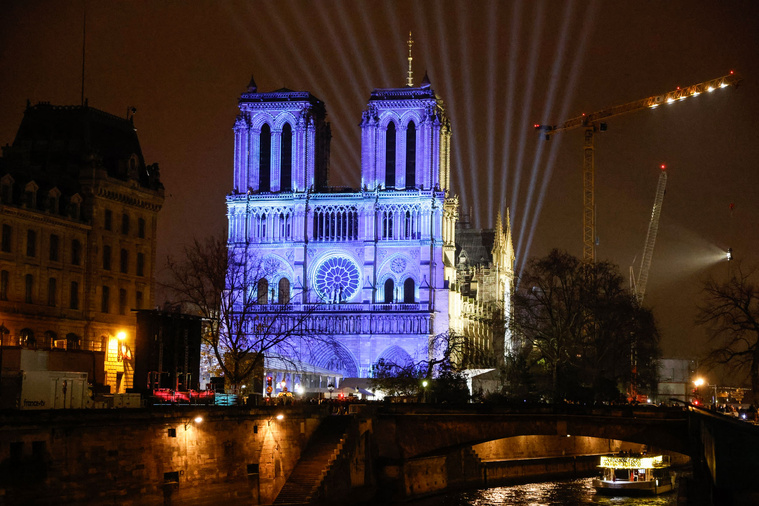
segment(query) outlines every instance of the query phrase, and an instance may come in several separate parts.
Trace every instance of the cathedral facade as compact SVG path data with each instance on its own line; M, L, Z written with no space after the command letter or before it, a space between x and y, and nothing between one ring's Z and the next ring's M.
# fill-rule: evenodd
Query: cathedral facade
M253 289L262 314L281 314L283 304L292 313L310 311L311 328L334 337L335 345L314 350L301 361L318 371L332 371L344 377L370 377L378 360L399 364L428 359L432 337L449 332L452 323L464 329L456 283L455 234L459 200L450 191L451 126L442 100L435 94L426 75L420 87L374 89L361 119L361 189L332 188L328 183L331 132L324 103L310 93L282 89L271 92L259 92L253 80L238 101L240 112L235 123L234 190L227 196L229 250L269 266L268 273ZM451 309L458 313L452 320Z

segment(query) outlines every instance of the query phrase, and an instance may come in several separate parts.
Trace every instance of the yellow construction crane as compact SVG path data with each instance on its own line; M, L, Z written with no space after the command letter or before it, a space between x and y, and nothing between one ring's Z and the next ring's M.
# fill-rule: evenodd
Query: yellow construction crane
M668 92L621 105L611 107L589 114L585 114L568 120L558 125L547 125L537 124L533 126L544 133L547 141L553 134L563 131L581 127L585 129L584 140L583 175L583 259L586 263L595 263L595 245L596 233L595 218L594 175L595 171L594 160L594 132L607 130L605 120L628 113L645 109L654 109L664 104L669 104L732 85L737 85L741 78L731 71L728 75Z

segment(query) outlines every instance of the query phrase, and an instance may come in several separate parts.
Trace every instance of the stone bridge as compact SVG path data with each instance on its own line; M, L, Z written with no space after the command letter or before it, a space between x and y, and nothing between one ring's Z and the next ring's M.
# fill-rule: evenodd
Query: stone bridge
M693 486L698 487L705 504L759 504L759 427L690 406L679 408L642 407L566 408L549 408L533 410L512 410L472 405L462 409L418 405L395 405L372 408L361 414L371 418L379 466L389 485L395 488L397 495L411 497L444 490L488 483L487 469L471 450L473 445L518 436L584 436L638 443L691 456L694 472ZM423 481L425 488L418 488Z
M544 435L583 436L620 440L648 445L688 455L690 447L688 435L688 413L680 409L612 410L582 411L562 413L538 412L495 412L490 409L474 409L463 411L437 411L420 409L418 405L411 407L394 407L377 411L374 425L375 437L384 442L379 449L381 458L396 459L407 459L445 454L454 450L493 440L518 436Z

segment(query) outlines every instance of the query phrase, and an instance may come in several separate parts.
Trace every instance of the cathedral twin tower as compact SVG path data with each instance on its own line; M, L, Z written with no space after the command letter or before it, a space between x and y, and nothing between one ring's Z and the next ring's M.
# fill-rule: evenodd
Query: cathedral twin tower
M284 303L291 313L309 311L312 330L333 336L336 344L297 358L303 367L333 371L346 377L367 377L378 360L401 364L428 358L430 337L449 330L449 284L454 278L454 237L458 200L449 194L451 128L441 99L435 95L426 76L421 86L374 90L362 117L361 154L362 188L357 190L329 187L328 179L331 132L323 102L309 93L285 89L259 93L253 79L239 101L240 113L235 123L234 190L227 198L230 249L267 267L254 288L261 315L278 313Z

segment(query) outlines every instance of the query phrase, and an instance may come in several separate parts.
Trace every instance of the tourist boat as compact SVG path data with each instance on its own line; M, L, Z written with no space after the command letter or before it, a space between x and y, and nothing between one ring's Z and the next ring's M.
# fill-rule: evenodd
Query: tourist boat
M603 471L601 477L593 480L593 487L600 493L612 495L654 495L671 491L675 488L675 477L669 469L670 463L669 456L646 456L622 453L614 456L601 456L599 468Z

